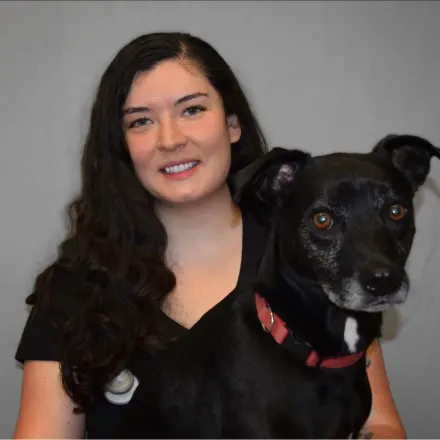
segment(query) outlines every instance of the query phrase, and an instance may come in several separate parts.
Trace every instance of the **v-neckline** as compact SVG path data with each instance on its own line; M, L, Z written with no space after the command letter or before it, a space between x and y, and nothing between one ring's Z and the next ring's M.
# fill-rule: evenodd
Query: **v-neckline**
M249 253L248 248L250 244L248 236L249 232L248 223L248 215L246 211L242 211L242 235L241 239L242 241L240 266L236 284L234 288L219 301L220 303L224 300L237 292L243 283L246 277L246 275L249 271L247 270L248 258L247 258ZM174 327L180 332L185 332L189 331L193 327L187 327L177 321L164 312L162 312L166 320ZM208 309L204 314L208 313L212 309ZM214 308L218 303L213 306ZM195 325L198 321L193 324Z

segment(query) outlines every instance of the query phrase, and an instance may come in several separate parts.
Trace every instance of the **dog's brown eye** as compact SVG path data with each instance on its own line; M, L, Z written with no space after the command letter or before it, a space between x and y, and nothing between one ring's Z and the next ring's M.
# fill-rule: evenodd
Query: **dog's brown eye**
M402 205L398 204L393 204L390 208L390 216L391 220L395 221L399 221L403 219L404 218L406 214L406 210Z
M324 212L320 212L313 215L313 223L315 227L321 230L325 230L330 228L332 226L333 222L332 218L329 213Z

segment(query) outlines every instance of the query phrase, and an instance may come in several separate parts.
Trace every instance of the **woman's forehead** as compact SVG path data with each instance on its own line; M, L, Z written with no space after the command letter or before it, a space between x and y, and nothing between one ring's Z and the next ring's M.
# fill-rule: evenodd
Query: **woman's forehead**
M173 104L184 96L192 94L199 94L212 95L215 91L208 80L197 66L188 61L182 60L167 60L161 62L152 69L148 71L141 72L135 77L126 101L126 106L131 106L161 104Z

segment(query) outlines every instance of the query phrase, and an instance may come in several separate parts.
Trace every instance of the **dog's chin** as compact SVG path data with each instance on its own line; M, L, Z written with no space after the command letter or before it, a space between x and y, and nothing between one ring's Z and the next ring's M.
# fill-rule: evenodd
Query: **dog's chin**
M340 308L352 311L374 313L382 312L394 306L403 304L406 300L408 295L408 283L404 281L401 285L398 290L385 296L373 296L369 292L364 290L360 284L355 280L350 279L342 283L341 288L337 290L328 284L323 283L321 286L325 294L332 303Z

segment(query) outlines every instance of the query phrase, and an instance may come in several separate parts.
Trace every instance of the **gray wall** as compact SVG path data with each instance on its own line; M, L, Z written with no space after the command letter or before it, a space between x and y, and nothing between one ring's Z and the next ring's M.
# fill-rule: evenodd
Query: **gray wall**
M238 74L273 145L298 146L318 154L338 149L366 152L378 138L389 132L411 132L425 136L440 145L440 3L434 2L250 2L115 2L48 2L0 2L0 140L0 207L0 285L2 300L0 311L0 339L1 349L0 438L12 435L19 399L21 370L17 368L13 356L27 313L24 303L36 273L49 261L63 232L63 208L78 186L79 146L84 135L92 92L105 65L122 45L138 34L156 30L186 30L206 38L223 54ZM439 290L440 246L440 167L438 162L434 164L430 182L419 194L417 218L419 228L409 265L413 283L408 304L387 316L387 336L392 338L397 323L400 330L396 339L383 343L392 388L410 437L439 437L438 407L440 403L438 367L440 360L440 294Z

